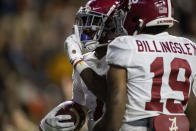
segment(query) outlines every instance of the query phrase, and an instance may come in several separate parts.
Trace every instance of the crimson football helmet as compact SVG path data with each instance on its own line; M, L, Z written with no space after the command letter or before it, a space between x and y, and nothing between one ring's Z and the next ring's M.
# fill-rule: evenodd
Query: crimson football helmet
M175 21L176 21L173 17L173 9L171 0L123 0L121 1L121 5L119 8L124 10L128 10L125 22L124 23L124 27L128 32L129 35L134 35L140 33L145 27L162 26L166 26L171 27L173 26Z
M145 27L160 26L165 26L172 27L175 21L173 17L173 11L172 4L171 0L90 0L85 7L81 7L77 13L76 18L76 24L78 27L80 34L80 39L84 46L85 47L90 50L94 50L98 47L107 45L110 40L108 39L104 41L103 40L108 31L113 32L119 35L124 35L128 34L131 35L135 35L141 32Z
M116 25L114 19L114 18L116 14L115 12L118 10L120 0L90 0L86 5L85 7L81 7L77 13L76 16L76 25L78 25L79 33L81 42L83 43L84 47L91 51L96 49L98 47L107 45L107 44L109 40L107 40L103 39L108 31L114 30L116 33L117 29L115 26ZM123 29L123 26L121 26L120 25L118 29L120 30L120 26Z

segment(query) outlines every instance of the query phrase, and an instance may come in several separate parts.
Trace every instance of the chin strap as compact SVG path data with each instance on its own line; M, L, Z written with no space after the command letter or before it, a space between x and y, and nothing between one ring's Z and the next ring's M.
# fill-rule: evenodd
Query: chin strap
M104 43L106 44L101 44L97 45L97 48L100 47L106 46L110 43Z
M106 46L110 43L108 42L109 43L99 44L99 42L95 41L97 42L94 41L92 42L87 42L86 46L85 47L89 52L90 50L90 52L95 50L96 48L101 47L102 47Z

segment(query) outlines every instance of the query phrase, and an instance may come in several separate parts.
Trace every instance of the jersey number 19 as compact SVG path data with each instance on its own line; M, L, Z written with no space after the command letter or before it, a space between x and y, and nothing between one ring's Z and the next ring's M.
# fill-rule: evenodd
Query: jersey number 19
M184 101L183 101L180 103L174 103L174 99L167 99L166 103L166 107L169 112L172 113L183 113L183 105L186 105L188 98L190 83L189 76L190 78L191 73L191 69L189 64L186 60L178 58L174 58L171 63L170 65L171 71L169 75L169 78L168 83L170 87L173 91L182 91L184 96ZM163 104L164 103L160 102L161 98L161 96L162 78L164 74L164 63L163 65L164 60L163 57L157 57L152 63L149 70L155 74L153 80L151 93L152 93L151 97L151 101L146 103L145 109L147 110L158 111L163 112ZM178 75L180 68L184 69L185 71L185 81L177 81Z

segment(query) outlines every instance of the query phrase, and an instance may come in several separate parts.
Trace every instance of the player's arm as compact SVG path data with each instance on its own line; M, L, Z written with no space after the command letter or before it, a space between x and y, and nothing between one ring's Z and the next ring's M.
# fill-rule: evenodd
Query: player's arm
M61 109L62 109L65 104L66 106L67 100L51 110L41 121L40 126L40 131L73 131L76 127L73 122L69 122L70 119L71 121L71 115L69 115L69 113L56 116L57 112ZM73 75L73 80L72 97L72 101L75 103L77 103L77 107L85 112L87 112L87 110L85 106L82 105L85 103L85 97L83 92L82 87L83 86L81 82L80 77L78 74L79 73L74 72ZM65 121L66 120L68 121ZM63 121L65 122L62 122Z
M80 74L81 77L84 82L89 90L93 92L93 95L94 93L97 97L98 98L103 101L105 101L106 95L106 91L107 87L106 78L105 76L101 76L99 75L90 68L87 68L83 70Z
M62 107L64 103L64 102L62 103L56 107L54 108L41 120L40 125L40 131L73 131L75 128L74 122L60 122L63 121L69 120L71 119L71 115L60 115L56 116L57 112L62 108L64 107Z
M191 92L188 103L186 111L186 115L188 116L190 122L190 126L192 129L196 129L196 109L195 111L196 107L196 96L195 98L194 94L192 90Z
M112 65L110 65L110 68L107 75L107 82L108 86L107 91L108 89L106 103L106 111L102 119L97 123L93 129L93 131L102 131L100 130L109 131L118 131L120 128L122 124L122 120L124 115L126 102L127 98L126 91L126 83L127 79L126 74L126 69L124 68Z
M84 82L90 91L92 91L100 100L104 100L106 95L105 96L106 88L106 82L105 77L101 76L100 76L90 68L86 62L84 61L83 60L82 51L81 53L82 47L79 39L77 26L74 26L75 32L75 34L73 34L66 39L65 42L65 49L69 58L69 59L75 70L77 70Z

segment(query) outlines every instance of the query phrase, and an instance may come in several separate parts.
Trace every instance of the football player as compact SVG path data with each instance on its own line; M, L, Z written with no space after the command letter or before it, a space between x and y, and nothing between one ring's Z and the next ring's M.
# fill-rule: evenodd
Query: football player
M121 10L117 10L119 4L119 0L90 0L85 7L81 7L76 15L76 22L74 26L74 33L65 40L65 48L69 58L74 67L73 78L73 97L72 101L73 101L81 105L81 108L86 109L88 113L88 130L90 131L94 122L100 118L102 114L103 102L106 98L106 73L109 67L106 63L105 58L108 43L116 37L120 35L124 35L128 33L126 31L123 27L123 23L125 14L122 14ZM40 126L43 131L56 131L60 130L63 131L67 131L74 130L75 126L73 122L59 122L65 120L70 120L72 116L68 115L64 115L54 116L56 114L63 104L61 104L50 111L42 120ZM89 52L83 55L82 56L82 51L85 47Z
M172 27L175 22L173 15L172 0L123 0L119 9L122 9L126 15L124 26L128 33L133 35L117 37L109 44L106 57L106 60L110 67L107 74L107 91L106 110L104 115L94 127L92 131L119 131L145 131L149 130L164 131L189 131L189 125L195 129L196 123L195 123L196 115L195 107L196 99L192 92L196 88L195 84L196 76L196 44L188 39L181 37L171 35L165 31L167 28ZM193 109L190 114L187 108L187 115L184 113L188 102L188 107Z

